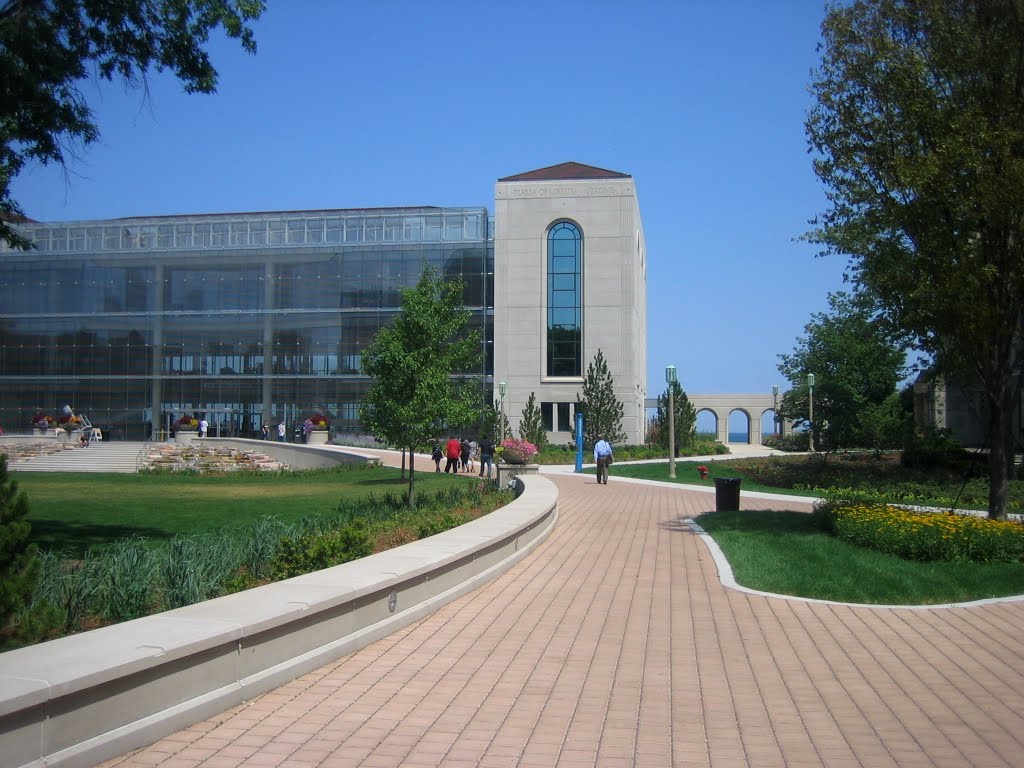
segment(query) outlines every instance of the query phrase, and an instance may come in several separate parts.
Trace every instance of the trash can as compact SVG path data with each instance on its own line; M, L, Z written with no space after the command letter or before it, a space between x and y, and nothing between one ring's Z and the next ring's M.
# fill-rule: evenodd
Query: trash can
M305 443L305 438L303 426L301 424L293 427L293 442L298 444L299 443Z
M716 511L739 511L740 497L741 478L715 478L716 498Z

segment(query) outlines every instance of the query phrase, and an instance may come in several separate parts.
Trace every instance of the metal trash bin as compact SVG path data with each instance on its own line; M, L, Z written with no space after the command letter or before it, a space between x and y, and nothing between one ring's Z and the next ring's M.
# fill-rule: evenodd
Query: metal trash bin
M740 507L740 496L741 478L715 478L714 480L716 491L716 511L739 511Z

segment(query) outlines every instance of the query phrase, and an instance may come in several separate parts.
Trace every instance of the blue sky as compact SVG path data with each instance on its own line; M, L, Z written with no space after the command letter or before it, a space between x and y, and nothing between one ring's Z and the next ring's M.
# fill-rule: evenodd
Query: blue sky
M690 393L766 393L785 382L777 370L778 354L791 352L811 314L826 309L826 292L842 289L843 258L816 258L814 247L796 241L826 204L807 154L803 123L810 101L807 90L824 12L822 0L633 2L590 2L287 3L274 0L256 27L259 50L254 58L217 36L210 45L222 79L216 96L186 95L171 76L150 76L147 92L88 81L82 90L98 115L102 142L82 150L69 169L30 167L13 186L27 215L45 221L206 212L419 205L484 205L492 212L495 179L570 160L632 174L638 191L648 247L648 389L651 397L664 389L664 365L676 364L683 388Z

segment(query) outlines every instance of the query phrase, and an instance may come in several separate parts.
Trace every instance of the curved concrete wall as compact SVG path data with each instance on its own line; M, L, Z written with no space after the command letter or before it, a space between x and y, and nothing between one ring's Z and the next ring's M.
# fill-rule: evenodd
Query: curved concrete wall
M536 475L518 478L520 496L508 506L462 527L354 562L176 610L0 654L0 763L6 768L17 766L84 768L143 745L271 689L357 649L419 619L510 568L547 536L557 520L557 489L550 480Z
M197 438L195 443L213 446L224 446L247 451L257 450L292 469L314 469L327 468L341 464L356 464L379 463L380 459L376 456L359 453L358 449L306 444L298 444L242 438L206 438L201 440Z

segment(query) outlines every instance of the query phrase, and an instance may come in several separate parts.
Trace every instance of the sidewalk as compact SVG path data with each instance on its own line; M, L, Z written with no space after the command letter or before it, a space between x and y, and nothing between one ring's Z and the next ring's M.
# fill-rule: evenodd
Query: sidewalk
M714 494L653 483L615 481L598 486L593 476L551 474L561 493L559 525L537 552L485 587L454 602L422 621L275 691L104 765L224 768L231 766L666 766L1015 766L1024 752L1024 600L961 607L924 609L854 607L752 594L723 587L711 551L682 521L714 507ZM743 496L743 509L808 509L806 503Z

